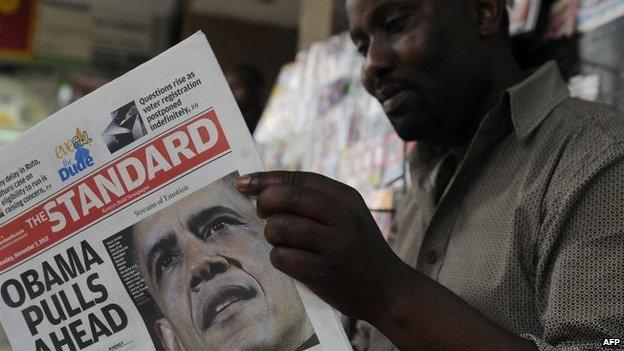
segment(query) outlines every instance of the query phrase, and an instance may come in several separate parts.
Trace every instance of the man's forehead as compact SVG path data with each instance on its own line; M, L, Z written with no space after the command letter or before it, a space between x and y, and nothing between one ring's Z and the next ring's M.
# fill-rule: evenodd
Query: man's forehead
M134 241L142 248L148 248L161 237L176 231L172 228L180 225L184 226L187 223L188 219L205 206L211 206L211 199L217 200L218 198L214 193L224 188L216 188L214 187L202 189L171 205L146 218L134 225L133 230Z
M134 225L132 229L132 235L133 241L136 251L140 254L138 258L144 258L152 246L164 237L170 236L173 234L170 228L160 227L154 221L157 217L151 217Z
M161 210L147 218L135 224L133 232L135 236L135 242L139 243L139 246L149 247L152 242L159 240L160 237L169 233L176 233L173 227L180 225L185 227L191 218L204 209L213 207L218 205L233 209L238 212L243 210L246 204L252 205L243 197L235 191L233 187L221 180L212 184Z
M443 1L441 0L347 0L346 5L346 9L347 15L351 29L362 27L366 26L370 20L372 20L382 9L396 5L411 5L433 1Z
M431 1L437 1L435 0L346 0L346 10L348 15L357 13L358 12L371 12L382 5L396 3L403 3ZM504 0L505 5L509 8L513 8L516 1L514 0Z
M357 15L358 16L369 14L373 12L377 8L382 5L394 2L394 0L347 0L346 7L347 15L351 18Z

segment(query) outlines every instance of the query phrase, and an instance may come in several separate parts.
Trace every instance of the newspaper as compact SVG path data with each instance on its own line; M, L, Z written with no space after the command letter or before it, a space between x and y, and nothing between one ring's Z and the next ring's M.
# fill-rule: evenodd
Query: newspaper
M0 150L0 350L293 350L351 350L333 309L293 280L274 269L269 262L270 247L263 237L264 222L256 216L254 201L235 191L232 184L238 175L264 169L259 156L205 36L199 32L162 54L57 113Z

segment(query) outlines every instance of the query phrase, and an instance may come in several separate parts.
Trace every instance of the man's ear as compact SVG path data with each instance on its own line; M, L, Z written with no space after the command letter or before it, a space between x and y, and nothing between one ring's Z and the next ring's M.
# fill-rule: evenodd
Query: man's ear
M179 344L175 335L174 331L171 326L168 320L164 318L159 318L155 323L155 327L157 334L158 334L162 344L166 351L184 351L182 347Z
M478 23L479 32L482 36L489 37L496 35L501 29L500 27L505 9L505 0L474 0L472 4L475 4Z

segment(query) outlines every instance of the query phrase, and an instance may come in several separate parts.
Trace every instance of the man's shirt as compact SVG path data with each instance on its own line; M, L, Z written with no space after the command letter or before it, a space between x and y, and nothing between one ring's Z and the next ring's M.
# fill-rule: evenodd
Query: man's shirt
M398 217L398 234L392 246L404 261L451 290L490 319L513 333L534 340L539 350L593 350L601 348L605 338L624 338L624 116L612 108L571 98L555 63L548 63L532 73L529 77L506 92L498 105L484 118L469 145L460 150L444 151L418 144L412 155L411 166L412 184ZM392 350L393 346L378 331L372 330L370 350Z

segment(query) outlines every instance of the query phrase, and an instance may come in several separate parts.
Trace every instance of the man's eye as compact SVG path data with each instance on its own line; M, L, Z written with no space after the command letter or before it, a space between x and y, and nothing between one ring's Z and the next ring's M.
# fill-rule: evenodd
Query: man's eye
M409 15L403 15L399 16L392 17L387 21L385 22L384 27L385 32L389 34L395 34L400 32L404 30L405 29L409 19Z
M363 56L366 57L368 50L368 44L364 43L358 43L356 46L358 53Z
M206 226L201 229L202 233L201 234L204 239L211 237L221 232L226 229L230 226L235 225L242 225L242 223L236 219L229 217L220 217L213 220L206 224Z
M159 278L162 274L162 273L170 268L174 265L178 255L174 252L167 252L169 253L164 253L158 257L158 259L156 263L156 276Z
M173 257L170 255L167 256L161 260L160 265L160 266L164 268L168 268L173 262Z

